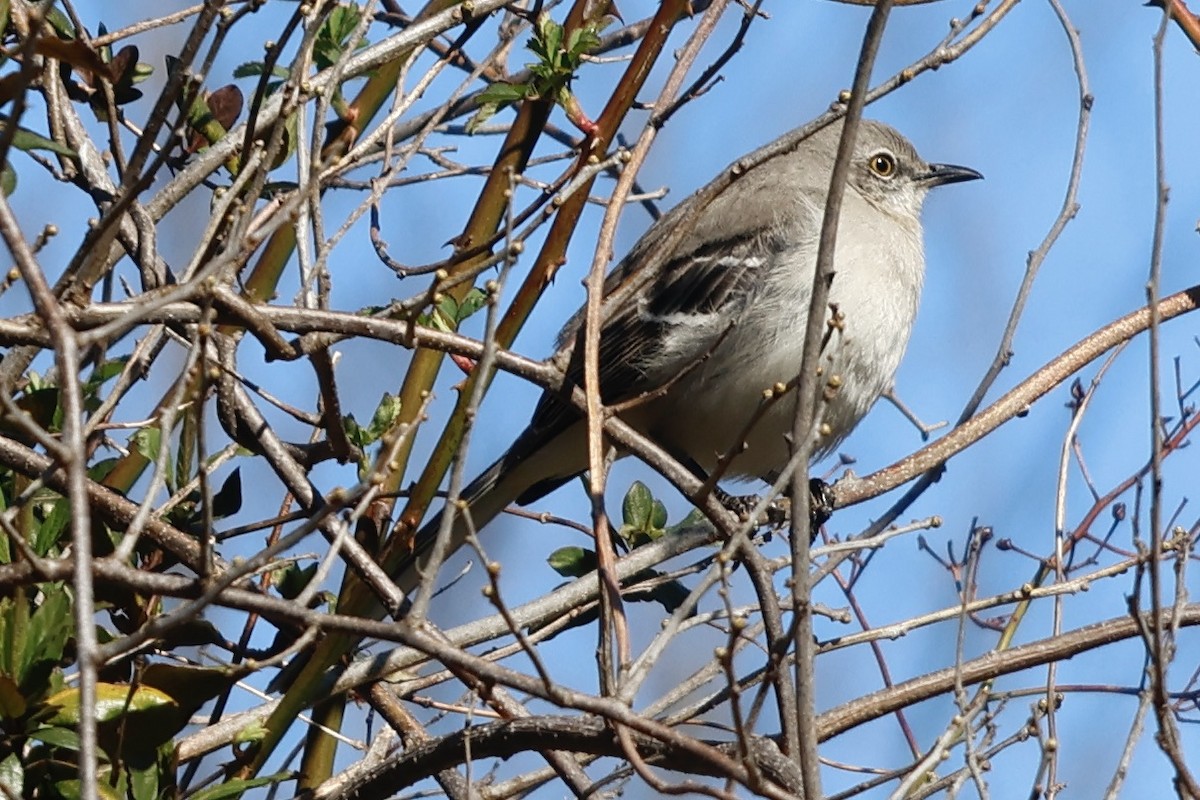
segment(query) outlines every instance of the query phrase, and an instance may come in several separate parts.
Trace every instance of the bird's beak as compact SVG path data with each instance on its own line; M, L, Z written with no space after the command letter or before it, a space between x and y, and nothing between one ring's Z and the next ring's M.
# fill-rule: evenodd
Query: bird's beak
M948 164L930 164L926 173L917 176L917 180L930 186L938 186L946 184L982 179L983 175L975 170L967 167Z

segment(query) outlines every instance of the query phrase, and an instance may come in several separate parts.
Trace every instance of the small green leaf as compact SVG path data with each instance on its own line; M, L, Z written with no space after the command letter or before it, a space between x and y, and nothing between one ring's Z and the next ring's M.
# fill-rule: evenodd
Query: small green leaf
M128 714L175 706L174 700L162 691L144 686L133 688L124 684L100 683L96 687L95 719L99 722L110 722ZM47 705L57 710L48 722L52 724L78 725L80 717L80 694L78 688L68 688L47 699Z
M401 407L400 398L385 392L380 401L373 415L371 422L366 431L369 438L369 444L377 441L389 430L393 428L399 418Z
M82 797L81 784L78 779L55 782L54 787L59 796L66 800L77 800ZM99 781L95 786L96 795L103 800L124 800L121 793L104 781Z
M24 715L27 708L26 702L17 684L8 675L0 674L0 718L7 719L15 719Z
M456 322L460 324L478 311L486 304L488 295L481 289L477 287L473 287L467 294L459 305L456 316Z
M150 78L154 72L154 67L150 64L143 62L137 62L132 69L132 73L131 83L140 83Z
M623 501L622 508L623 523L618 532L619 536L632 547L638 547L658 539L664 534L664 527L667 521L667 512L665 506L651 494L650 490L643 484L635 481L631 486Z
M29 734L30 738L55 747L78 751L80 746L78 735L74 729L68 727L54 726L49 726L36 729Z
M350 441L361 449L367 446L367 433L357 422L353 414L348 414L343 417L342 423L347 437Z
M493 82L481 92L478 99L480 103L512 104L524 99L529 94L530 88L527 84L513 84L502 82Z
M103 481L111 471L119 462L119 458L113 457L114 458L104 459L93 464L89 467L87 473L90 480L98 482Z
M45 150L69 157L77 157L76 151L60 143L22 127L18 126L12 140L13 146L22 151L39 150ZM7 119L0 124L0 130L5 129L8 124Z
M252 744L260 741L267 735L267 731L261 722L252 722L235 734L233 741L236 744Z
M653 508L654 498L647 486L639 481L635 481L630 487L623 500L622 507L623 523L636 529L645 529L650 523Z
M458 318L459 308L458 302L451 295L445 295L431 313L419 315L418 324L445 332L455 332L455 322Z
M284 599L293 600L299 595L312 579L319 565L315 562L303 568L297 564L293 564L273 572L272 576L278 592Z
M650 521L650 528L657 530L661 530L665 528L668 520L668 513L664 504L659 500L655 499Z
M579 577L587 574L595 570L597 566L596 556L594 551L576 546L568 546L557 549L548 557L547 562L557 573L565 577Z
M49 513L35 531L31 544L35 552L40 556L47 556L59 545L71 517L70 505L68 499L60 497L54 501Z
M134 450L145 459L153 463L158 460L161 444L161 433L159 428L152 426L138 429L130 438L130 448Z
M152 663L141 672L142 685L162 692L171 697L182 713L182 722L187 722L187 717L199 710L203 704L227 690L239 677L235 670L165 663Z
M257 76L262 74L265 68L264 62L258 61L252 62L245 62L234 69L233 74L234 78L241 78ZM272 67L271 72L272 76L284 79L288 78L289 72L286 68L277 65Z
M75 633L70 599L66 590L61 584L42 584L43 600L30 617L24 655L17 677L27 697L34 698L47 694L49 671L62 660L67 641Z
M283 782L294 777L289 773L277 773L273 775L249 779L237 779L228 781L190 795L190 800L227 800L231 798L239 798L246 790Z
M466 124L466 132L471 135L503 108L518 103L533 93L533 86L528 84L510 84L496 81L483 90L478 98L479 106L477 111Z
M84 389L85 394L94 394L102 385L122 372L129 361L129 355L104 360L101 364L94 368L89 376Z
M151 463L157 463L159 459L159 453L161 442L161 433L159 428L151 426L137 430L129 439L129 447ZM177 486L173 473L172 464L169 454L164 465L166 483L170 486Z
M707 517L702 512L697 509L692 509L684 518L672 526L665 532L670 533L686 530L697 526L709 524Z
M6 197L10 196L15 192L18 182L17 174L9 162L4 162L0 169L0 192Z
M356 5L338 3L332 10L318 31L313 47L313 62L320 69L327 69L339 60L345 49L348 39L353 33L361 18L361 9ZM358 46L363 46L366 42L360 42Z
M129 793L133 800L156 800L159 796L159 779L160 770L158 764L153 763L142 769L129 769L130 786Z
M24 768L17 753L12 752L0 762L0 795L15 798L26 796L24 789Z
M64 12L52 5L45 13L45 19L59 36L65 39L75 39L75 29L69 18Z

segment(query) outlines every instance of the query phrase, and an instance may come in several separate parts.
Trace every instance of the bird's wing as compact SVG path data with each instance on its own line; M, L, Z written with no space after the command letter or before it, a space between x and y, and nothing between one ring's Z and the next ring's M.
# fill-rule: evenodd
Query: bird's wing
M687 200L654 225L605 280L600 340L600 395L606 404L616 404L656 390L706 357L728 332L730 321L737 322L781 252L794 245L782 233L815 230L823 204L813 192L799 192L781 205L779 194L763 191L767 173L755 169L700 212L690 229L656 271L645 268L652 257L661 254L664 240L685 214L695 213ZM530 423L504 455L462 491L462 498L470 508L473 525L481 528L512 501L522 504L534 501L586 468L585 449L566 432L581 416L567 398L576 386L583 386L582 310L563 328L557 360L565 365L562 387L542 393ZM439 513L416 534L412 557L396 578L405 590L415 586L441 523ZM454 552L467 537L467 524L460 514L450 532L447 552ZM532 457L546 447L555 451L549 458ZM800 213L812 217L806 224L795 219Z
M782 243L775 234L775 225L740 231L737 238L708 242L667 262L637 302L618 303L603 318L600 338L599 369L601 399L610 406L654 392L708 356L741 315ZM519 462L579 419L579 413L567 398L572 390L584 384L582 318L579 314L568 325L562 338L566 370L562 389L543 392L530 423L504 458L511 463ZM606 297L614 292L637 271L624 262L605 285ZM519 498L522 503L532 501L559 485L560 479L534 487Z

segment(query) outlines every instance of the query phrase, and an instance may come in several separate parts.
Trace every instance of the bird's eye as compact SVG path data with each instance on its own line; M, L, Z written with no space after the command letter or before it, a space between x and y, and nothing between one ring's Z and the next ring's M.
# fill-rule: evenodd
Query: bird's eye
M896 159L892 154L885 151L881 151L869 157L869 167L875 174L883 178L890 178L895 174L897 166Z

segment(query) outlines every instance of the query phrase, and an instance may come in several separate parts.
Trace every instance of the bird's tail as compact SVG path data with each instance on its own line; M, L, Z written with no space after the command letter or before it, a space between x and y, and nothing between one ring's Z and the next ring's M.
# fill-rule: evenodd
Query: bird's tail
M470 531L480 531L510 505L530 502L583 470L585 465L578 463L580 446L569 433L557 437L527 455L510 450L464 488L460 494L460 508L455 514L442 555L447 558L466 544ZM399 588L409 595L427 576L430 557L437 541L446 510L444 508L419 529L414 538L411 554L394 578Z

